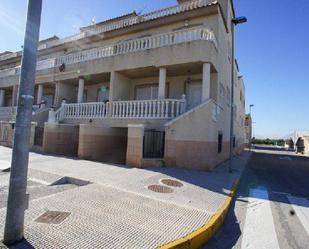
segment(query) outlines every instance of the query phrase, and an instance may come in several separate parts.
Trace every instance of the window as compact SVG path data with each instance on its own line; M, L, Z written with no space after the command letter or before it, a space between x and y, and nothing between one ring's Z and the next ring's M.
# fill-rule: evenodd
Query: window
M236 146L236 137L234 135L233 140L233 148L237 147Z
M103 86L99 88L97 94L97 101L100 102L105 102L109 101L109 87L107 87Z
M218 153L221 153L222 151L222 146L223 138L223 134L220 132L219 131L218 138Z
M135 91L135 100L145 100L158 99L158 84L150 84L148 85L144 85L136 86Z

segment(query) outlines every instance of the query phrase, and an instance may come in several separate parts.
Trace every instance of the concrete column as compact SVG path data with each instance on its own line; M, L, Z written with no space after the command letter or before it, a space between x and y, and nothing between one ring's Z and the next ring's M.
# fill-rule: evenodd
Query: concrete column
M12 106L17 106L18 98L19 85L15 85L13 86L12 97Z
M37 104L40 104L42 102L43 94L43 85L41 84L38 85L37 100Z
M144 129L144 125L136 124L129 124L128 127L127 148L126 164L129 166L134 167L141 167L142 165L143 151L143 143Z
M202 102L203 102L210 98L210 65L209 63L205 63L203 64L202 83Z
M1 89L0 90L0 107L3 107L5 103L5 90Z
M63 99L64 99L68 102L66 103L75 103L77 102L76 93L75 91L76 87L72 84L67 84L60 82L56 82L55 85L55 93L54 104L56 108L59 108L61 105Z
M158 98L160 99L164 99L166 95L165 90L166 92L166 78L167 72L166 68L160 68L159 73L159 81Z
M82 103L83 102L84 90L84 83L85 83L83 78L79 78L78 92L77 101L78 103Z

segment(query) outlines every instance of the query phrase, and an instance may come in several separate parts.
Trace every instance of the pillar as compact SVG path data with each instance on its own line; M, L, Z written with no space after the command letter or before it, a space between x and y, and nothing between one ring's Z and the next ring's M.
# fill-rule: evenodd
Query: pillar
M17 106L18 98L19 85L15 85L13 86L12 97L12 106Z
M166 96L166 92L165 94L166 88L166 78L167 72L166 68L160 68L159 73L159 83L158 98L160 99L164 99Z
M3 107L5 103L5 90L1 89L0 90L0 107Z
M141 167L142 165L143 151L143 143L144 129L144 125L140 124L129 124L128 127L128 133L127 148L126 163L128 166L135 167Z
M65 99L67 102L68 103L76 103L77 100L76 89L75 85L71 84L67 84L60 82L56 82L55 85L55 93L54 104L56 108L58 108L60 107L63 100Z
M78 91L77 101L78 103L82 103L83 102L84 92L84 80L83 78L79 78Z
M37 99L37 103L38 105L42 102L43 94L43 85L41 84L38 85Z
M203 102L210 98L210 64L208 63L204 63L203 65L202 82L202 102Z

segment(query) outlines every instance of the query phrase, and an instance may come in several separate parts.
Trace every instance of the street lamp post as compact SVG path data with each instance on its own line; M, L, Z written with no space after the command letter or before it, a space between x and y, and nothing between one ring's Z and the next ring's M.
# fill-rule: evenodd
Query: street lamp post
M229 172L232 172L232 161L233 155L234 135L234 131L233 133L234 126L234 122L233 118L234 114L234 84L235 86L234 78L235 58L235 47L234 42L235 44L234 26L247 22L247 18L242 16L243 17L233 18L232 21L231 29L232 35L232 59L231 82L231 107L230 126L230 155Z
M25 34L22 59L17 111L12 159L9 190L5 228L3 242L8 245L13 244L23 239L24 235L24 221L25 209L27 209L28 201L28 195L26 194L29 151L29 144L31 129L32 109L33 101L35 76L40 25L41 18L42 0L28 0L28 7Z
M249 107L249 113L251 118L251 110L253 106L254 108L254 105L252 103Z

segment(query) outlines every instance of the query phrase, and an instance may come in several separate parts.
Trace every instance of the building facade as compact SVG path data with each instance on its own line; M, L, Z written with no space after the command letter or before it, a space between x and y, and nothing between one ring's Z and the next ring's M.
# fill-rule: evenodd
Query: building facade
M79 34L62 39L55 37L40 41L37 66L35 104L33 119L38 125L36 143L46 152L79 157L85 159L124 164L131 166L142 167L157 165L173 166L206 170L211 170L218 164L229 158L230 130L232 57L232 19L234 15L233 3L229 0L179 0L174 6L141 15L136 12L81 28ZM0 55L0 120L9 121L14 115L18 94L21 52L5 52ZM235 84L234 91L234 132L233 145L235 153L241 152L245 143L245 87L236 62L234 65Z

